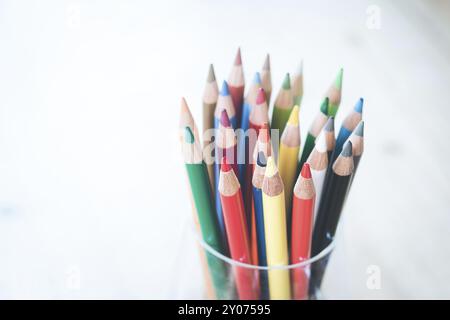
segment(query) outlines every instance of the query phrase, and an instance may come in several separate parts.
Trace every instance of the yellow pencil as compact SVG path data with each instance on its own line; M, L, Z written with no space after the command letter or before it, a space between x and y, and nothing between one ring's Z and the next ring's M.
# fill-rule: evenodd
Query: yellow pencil
M292 196L294 184L296 180L297 167L298 163L298 157L300 146L299 116L299 106L296 105L292 110L285 128L282 134L280 142L280 148L278 161L279 171L281 177L284 184L285 198L285 204L288 227L290 226L290 221L292 202Z
M262 187L263 197L263 207L266 248L267 260L268 266L278 266L287 265L289 261L288 257L287 240L286 223L285 206L284 189L282 181L275 163L273 157L269 157L267 161L267 165ZM286 269L273 269L268 272L269 284L270 299L290 299L290 284L289 271Z

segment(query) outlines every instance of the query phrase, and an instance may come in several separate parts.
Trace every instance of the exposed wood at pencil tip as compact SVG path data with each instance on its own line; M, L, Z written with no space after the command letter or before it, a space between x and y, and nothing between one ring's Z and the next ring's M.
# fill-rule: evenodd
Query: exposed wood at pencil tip
M258 97L261 98L260 96L261 94L265 95L264 91L261 87L258 91L258 95L256 101L257 104L252 108L250 113L249 120L252 123L258 125L262 125L269 122L268 110L268 106L266 101L264 97L263 101L258 101Z
M234 61L228 80L229 85L233 86L234 87L239 87L244 85L244 77L242 65L242 61L240 48L239 48Z
M265 172L265 167L263 167L257 164L255 164L255 167L252 180L252 185L256 188L261 189L263 183Z
M184 161L185 163L190 164L197 164L202 163L203 159L202 156L202 152L199 143L195 139L194 135L189 127L185 127L184 132L184 138L182 142L182 150Z
M334 173L340 176L347 176L353 173L354 168L354 164L352 152L352 144L349 140L344 145L343 149L341 153L336 160L333 165L333 169Z
M300 133L298 125L292 125L288 124L285 128L282 135L281 139L281 143L286 146L289 147L298 147L300 144Z
M334 150L336 142L335 134L334 129L334 117L330 117L324 127L323 133L324 132L327 150L330 151Z
M295 197L296 197L300 199L310 199L314 197L315 193L315 189L313 181L310 177L309 179L302 177L300 174L299 176L296 183L294 187L294 192L293 190Z
M319 112L316 116L310 128L309 133L315 137L317 137L322 129L326 123L329 117L321 112Z
M360 121L358 125L354 130L351 135L350 134L349 140L352 144L352 149L353 155L354 157L361 156L364 151L364 121Z
M302 95L303 93L303 60L302 60L294 75L293 80L292 87L295 93L295 94L299 94Z
M276 99L275 104L276 107L282 109L290 109L293 105L293 93L291 89L289 77L290 77L288 72L285 77L282 88L280 90Z
M361 120L362 118L363 103L363 99L361 97L356 104L354 108L347 116L344 120L342 125L346 128L351 131L353 131Z
M218 148L225 149L231 148L237 144L237 139L234 131L231 127L225 128L227 127L220 126L217 135L216 141L216 145Z
M266 168L265 175L263 182L262 190L266 195L271 196L275 196L281 194L284 190L284 185L275 163L272 156L267 159L267 164Z
M221 194L225 196L232 196L236 194L240 188L240 185L238 180L233 170L232 170L225 172L221 171L220 174L219 179L219 183L218 188Z
M257 97L259 89L262 87L260 72L256 72L254 76L254 78L248 92L246 98L245 96L245 101L250 104L252 105L256 104Z
M307 161L310 165L311 169L318 171L320 171L325 170L328 166L328 159L327 150L326 139L324 131L322 131L319 136L316 142L316 144L313 150L309 156Z
M205 84L203 95L203 103L208 104L213 104L217 103L217 101L219 93L218 86L216 81L213 66L211 63L206 83Z

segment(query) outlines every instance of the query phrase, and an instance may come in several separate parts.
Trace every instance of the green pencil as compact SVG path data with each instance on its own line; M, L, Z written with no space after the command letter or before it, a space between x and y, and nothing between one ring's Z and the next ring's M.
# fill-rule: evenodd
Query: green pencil
M285 127L291 112L294 105L293 100L293 94L291 89L290 76L288 72L285 77L281 88L275 101L272 116L271 129L278 129L279 131L278 133L280 138Z
M185 165L187 172L194 202L196 209L202 237L205 243L218 252L222 253L223 251L217 219L214 208L209 180L206 165L202 158L202 153L199 143L195 139L190 127L186 127L182 147ZM217 299L229 299L232 292L227 284L227 277L228 271L226 266L223 261L206 251L207 261L216 295Z
M342 85L343 75L343 69L341 68L338 73L334 81L331 85L326 94L326 97L330 98L329 99L329 107L327 115L335 117L341 102Z
M308 132L303 149L301 157L297 170L299 174L299 172L308 158L310 154L314 148L316 139L326 122L328 118L327 114L329 110L329 100L327 96L322 103L320 107L320 111L316 116Z

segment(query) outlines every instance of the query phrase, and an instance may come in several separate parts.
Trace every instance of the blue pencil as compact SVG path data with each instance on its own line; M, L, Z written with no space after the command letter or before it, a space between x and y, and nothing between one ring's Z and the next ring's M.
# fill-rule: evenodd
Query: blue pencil
M238 167L239 175L239 180L242 186L246 185L245 184L245 164L249 158L248 151L248 146L246 146L245 132L249 129L249 119L251 110L255 104L258 90L262 85L261 80L260 73L256 71L253 81L246 98L243 104L241 124L242 133L239 137L238 146L238 158L244 163L239 163ZM245 163L241 160L245 159Z
M226 110L232 127L236 129L237 119L235 115L235 110L229 91L227 82L223 81L222 87L219 95L214 114L214 122L215 136L216 138L219 129L222 110ZM225 254L228 255L228 243L226 234L226 230L218 188L219 179L220 173L220 163L219 154L217 146L215 146L214 179L215 177L215 191L214 189L216 211L219 227L224 245Z
M266 245L265 238L262 193L262 182L263 182L266 164L266 160L263 152L259 152L258 155L252 182L253 184L253 195L257 240L258 262L260 266L267 266ZM259 272L261 292L261 299L265 300L269 299L268 273L264 270L260 270Z
M362 120L363 105L364 101L361 97L357 102L354 107L346 117L343 122L336 139L336 143L334 151L333 150L332 161L329 163L334 163L334 161L338 156L341 152L344 144L358 124Z

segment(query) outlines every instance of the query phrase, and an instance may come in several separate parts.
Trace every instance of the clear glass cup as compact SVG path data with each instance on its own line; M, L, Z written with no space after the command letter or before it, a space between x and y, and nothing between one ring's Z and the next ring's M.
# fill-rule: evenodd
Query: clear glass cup
M268 267L252 265L233 260L216 251L204 242L193 224L189 223L187 234L182 239L182 251L177 263L183 266L183 275L179 274L169 298L182 299L219 299L223 300L234 299L254 299L258 300L277 299L293 299L297 300L314 299L322 299L320 282L328 263L331 254L335 246L335 240L317 255L300 263L282 266L272 266ZM197 250L198 258L192 255ZM185 256L191 252L191 257ZM196 278L198 281L189 281ZM186 246L191 245L189 250ZM202 279L200 284L198 279Z

